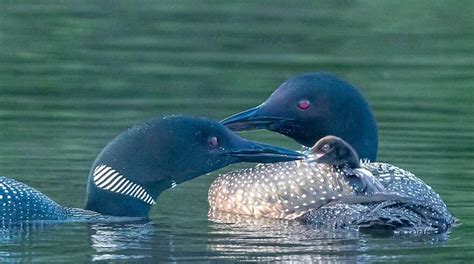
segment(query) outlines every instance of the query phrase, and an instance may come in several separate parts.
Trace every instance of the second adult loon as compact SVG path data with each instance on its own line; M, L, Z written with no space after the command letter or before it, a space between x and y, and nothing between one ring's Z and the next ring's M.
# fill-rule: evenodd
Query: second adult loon
M310 73L294 77L286 81L261 105L237 114L220 121L230 128L237 131L259 129L268 129L288 136L307 147L311 147L324 136L333 135L341 138L350 144L362 159L372 161L376 159L378 141L377 128L374 116L367 101L354 86L327 73ZM386 224L401 227L416 227L413 229L446 229L453 224L454 218L449 212L444 202L431 188L411 173L389 164L372 162L362 164L380 183L386 190L412 199L411 203L374 202L373 205L350 205L344 204L326 205L317 210L312 210L311 216L305 215L304 220L326 224L331 226L344 225L356 225L363 223ZM253 194L261 196L279 198L273 201L282 203L294 201L293 208L266 217L289 218L305 214L304 209L311 209L316 201L331 199L339 194L344 195L331 180L336 172L324 164L303 162L289 162L272 165L260 165L255 168L232 172L218 177L209 190L209 201L212 209L216 207L218 199L223 201L228 194L227 185L231 186L246 198ZM262 215L266 209L247 208L245 213L237 208L245 208L250 200L237 198L231 204L227 203L218 209L230 212L253 214L257 211ZM275 190L274 186L260 186L262 182L277 184L281 181L287 190ZM314 195L302 195L301 185L318 190ZM304 201L295 197L309 198ZM351 221L356 217L361 221ZM289 198L280 200L281 196Z
M88 221L111 220L110 216L125 217L136 219L146 218L152 205L154 205L161 192L180 183L236 162L277 162L293 160L301 158L301 154L291 151L242 139L220 124L209 119L179 116L171 116L162 118L157 118L138 124L119 135L104 148L94 162L88 178L87 191L87 202L84 209L61 206L37 190L18 181L5 177L0 177L0 224L24 221L51 220L62 221Z

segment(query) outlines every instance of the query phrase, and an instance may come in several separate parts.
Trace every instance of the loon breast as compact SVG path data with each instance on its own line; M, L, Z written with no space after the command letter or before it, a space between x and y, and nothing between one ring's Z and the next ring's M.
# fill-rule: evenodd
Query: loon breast
M215 211L221 211L258 217L265 217L287 219L299 219L312 223L317 223L332 227L380 224L392 224L398 227L426 227L447 228L454 223L454 219L441 199L431 188L411 173L386 163L363 163L360 168L368 171L377 180L377 184L385 189L381 195L366 193L361 193L348 181L343 171L327 165L311 162L299 161L271 164L260 164L254 168L239 170L219 176L212 184L209 190L210 215ZM395 196L403 199L391 199Z

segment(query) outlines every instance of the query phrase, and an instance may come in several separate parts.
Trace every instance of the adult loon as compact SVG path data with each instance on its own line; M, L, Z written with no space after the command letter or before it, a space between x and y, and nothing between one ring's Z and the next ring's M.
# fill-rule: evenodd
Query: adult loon
M209 190L210 218L217 211L276 218L299 219L324 227L332 228L339 227L355 228L377 226L415 231L445 230L454 224L455 220L438 194L412 173L386 163L370 162L376 160L378 143L377 128L374 116L367 101L354 86L327 73L310 73L294 77L286 81L261 105L229 117L220 122L235 131L266 129L286 135L307 147L311 147L324 136L333 135L346 141L365 162L359 166L369 172L387 192L403 198L398 200L390 199L380 199L380 195L368 196L363 193L359 193L345 183L338 180L345 172L327 164L304 161L289 162L258 166L221 175L214 181Z
M147 217L151 206L155 204L160 193L182 182L190 180L198 176L237 162L277 162L293 160L301 158L299 153L243 139L239 137L219 123L203 118L179 116L170 116L162 118L156 118L136 125L119 135L104 148L94 162L87 182L87 201L84 209L61 206L37 190L22 183L5 177L0 177L0 223L6 224L22 221L52 220L61 221L93 221L118 219L113 217L127 217L127 219L142 219Z

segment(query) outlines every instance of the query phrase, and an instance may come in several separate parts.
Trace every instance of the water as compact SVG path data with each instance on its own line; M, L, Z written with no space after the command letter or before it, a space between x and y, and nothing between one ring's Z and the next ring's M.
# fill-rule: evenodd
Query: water
M87 1L45 1L1 1L0 9L0 173L29 184L64 205L79 207L84 205L86 181L90 165L103 146L116 135L131 125L157 115L180 114L207 116L218 119L260 103L285 79L299 73L314 71L330 71L359 86L374 109L380 129L379 159L412 171L439 192L462 225L446 235L401 236L349 233L326 233L290 222L249 220L239 224L221 224L207 221L207 188L218 173L203 176L164 193L151 213L151 221L147 223L103 224L73 224L21 227L0 231L0 262L31 261L67 261L88 262L92 260L161 261L201 260L378 262L383 261L471 261L474 257L473 175L474 171L474 3L470 1L418 1L401 4L391 1L298 1L297 5L284 1L246 1L240 2L192 1ZM242 134L249 138L296 149L297 145L290 140L273 133L263 131ZM220 171L226 171L250 165L235 165Z

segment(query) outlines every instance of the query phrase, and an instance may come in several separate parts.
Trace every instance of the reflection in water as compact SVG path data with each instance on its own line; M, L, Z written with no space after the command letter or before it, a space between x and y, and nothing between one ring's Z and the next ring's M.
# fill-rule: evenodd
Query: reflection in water
M92 256L92 261L105 260L130 259L142 259L151 257L151 251L154 232L154 228L152 223L147 223L109 224L98 223L100 224L90 224L90 231L91 245L95 252Z
M64 224L59 224L56 222L32 222L30 223L16 223L0 224L0 263L12 262L12 260L19 261L36 261L40 262L45 260L52 261L58 257L57 252L49 250L43 246L49 244L53 241L56 241L58 236L61 236L61 243L63 246L62 250L68 250L70 246L75 246L71 241L83 237L75 232L83 232L84 228L73 224L69 226L67 231L64 230ZM26 251L20 250L24 247L31 247L31 249ZM70 256L74 256L73 252Z
M205 247L203 243L205 235L205 231L196 235L189 233L190 227L177 227L172 223L162 222L158 223L150 222L144 222L142 223L109 223L91 224L89 228L91 245L93 252L91 255L91 260L96 261L133 260L143 261L147 262L152 261L174 261L186 259L190 252L195 252L194 258L206 255Z
M362 262L377 260L395 250L400 254L405 250L415 250L430 247L444 247L449 234L413 235L404 235L370 234L352 231L319 230L295 221L287 221L274 219L258 218L223 213L212 215L212 222L197 220L186 221L179 223L172 223L168 217L159 218L154 222L104 223L19 224L0 229L1 248L0 253L0 262L15 260L23 260L50 261L55 259L62 260L66 251L69 258L86 261L136 261L140 262L161 261L217 260L228 259L255 261L269 261L276 260L314 262L337 261ZM19 246L25 246L25 242L39 247L25 251L13 250ZM48 249L53 243L59 248L54 251ZM402 258L404 255L393 255L391 259ZM90 252L85 257L83 252Z
M337 230L320 230L296 221L289 221L265 218L256 218L224 212L209 211L209 219L216 223L211 225L210 238L208 242L209 250L216 252L223 256L230 256L234 258L251 259L259 261L266 261L277 260L311 262L341 261L358 262L372 261L378 259L374 252L387 249L420 248L427 246L443 246L449 236L448 234L404 235L393 235L389 233L364 233L355 231ZM378 243L373 243L374 239Z

